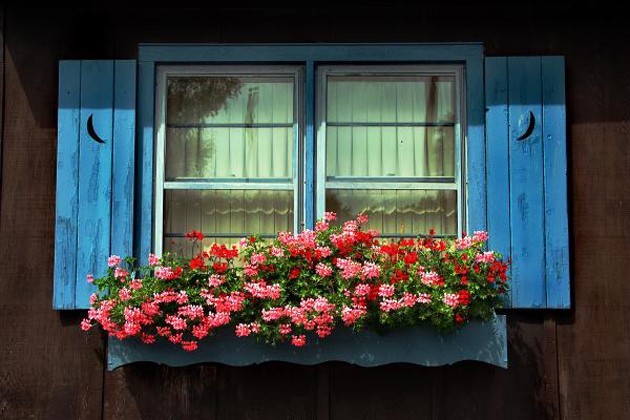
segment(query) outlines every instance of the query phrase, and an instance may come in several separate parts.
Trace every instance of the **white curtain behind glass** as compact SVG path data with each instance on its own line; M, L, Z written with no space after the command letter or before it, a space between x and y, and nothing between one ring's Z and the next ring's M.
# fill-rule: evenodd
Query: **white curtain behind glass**
M184 242L180 239L170 237L194 228L209 235L208 242L235 243L240 235L256 234L273 235L280 230L292 230L293 224L293 148L294 116L293 106L294 86L292 78L236 78L216 77L194 78L186 77L169 79L169 92L167 106L166 153L166 180L174 182L221 181L235 182L234 188L222 190L165 190L165 249L170 250ZM287 190L239 189L238 182L255 182L273 181L286 184ZM196 87L202 80L203 88Z
M326 134L327 180L351 182L353 178L385 177L396 183L396 177L455 177L455 139L454 132L455 118L454 79L445 77L346 76L329 76L327 87L327 127ZM452 234L457 232L457 191L378 189L378 180L367 190L326 190L326 210L339 212L345 219L365 210L371 217L371 225L387 234L412 234L425 233L433 227L437 233Z

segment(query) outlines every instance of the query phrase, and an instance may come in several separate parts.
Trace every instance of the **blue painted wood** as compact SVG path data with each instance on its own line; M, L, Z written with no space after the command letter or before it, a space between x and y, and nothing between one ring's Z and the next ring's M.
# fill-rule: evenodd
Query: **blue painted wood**
M273 347L257 342L251 337L238 339L231 330L221 330L214 336L201 343L200 348L193 352L187 352L165 341L148 346L136 340L120 341L111 337L108 342L108 369L111 370L133 362L148 361L171 366L182 366L207 362L220 363L235 366L242 366L272 361L282 361L306 365L312 365L329 361L342 361L362 366L375 366L403 362L429 366L440 366L464 360L483 361L503 368L507 368L507 344L505 316L496 316L493 320L486 322L473 322L453 334L442 335L429 328L416 328L391 332L383 335L367 331L356 334L347 329L338 329L330 336L320 342L316 341L303 348L297 348L284 344Z
M466 101L467 133L467 167L466 171L467 177L467 231L471 232L477 230L487 230L486 219L487 202L486 193L486 151L484 125L484 90L483 86L484 74L484 64L483 59L481 55L467 61L466 66L466 81L467 97Z
M315 65L313 61L307 61L306 66L305 95L305 119L306 123L305 132L305 184L304 193L305 215L305 228L310 229L314 229L316 216L315 205L315 157L316 153L315 138L315 129L314 125L315 117Z
M81 75L80 147L79 172L78 250L76 297L76 308L89 308L89 297L95 290L94 286L85 281L87 274L102 275L107 269L106 261L110 251L110 239L111 189L113 101L113 62L109 60L91 60L82 62ZM87 121L91 116L95 131L104 143L97 142L88 134Z
M136 95L136 62L132 60L115 60L114 65L115 74L114 87L113 165L112 174L111 235L111 253L123 257L132 255L133 228L135 160L135 117Z
M570 293L567 194L566 110L565 103L565 75L564 58L556 56L542 57L543 134L545 177L544 181L545 201L545 241L546 290L547 308L569 309L571 305Z
M134 254L141 262L146 262L149 254L152 250L153 215L154 171L153 161L154 155L154 143L153 132L154 128L155 72L155 62L139 62L138 67L139 76L138 81L138 102L137 106L138 118L137 132L138 146L136 153L136 193L134 245Z
M343 62L361 61L366 62L401 61L457 61L480 60L483 56L483 46L478 43L465 43L451 44L330 44L324 45L302 44L205 44L140 44L139 49L139 61L144 62L287 62L309 61L322 62L328 61Z
M511 253L511 239L509 190L509 158L508 87L507 57L486 58L485 65L486 119L486 135L487 157L486 167L487 179L487 224L489 236L488 248L501 253L506 259Z
M486 230L485 141L484 131L483 72L483 46L478 43L460 43L456 44L329 44L325 45L293 44L143 44L139 46L139 69L140 73L139 96L139 122L138 133L142 156L138 155L138 164L143 166L135 181L142 197L136 208L136 255L146 256L152 247L150 231L153 190L146 184L152 173L152 163L147 158L153 154L153 113L155 66L161 62L176 63L275 62L301 62L315 64L319 62L453 62L464 63L466 67L467 96L466 101L467 110L468 164L468 195L467 224L464 228L470 230ZM314 193L314 179L310 185L308 177L313 170L309 168L310 157L305 164L305 174L309 174L305 181L305 226L313 226L315 217L314 206L308 206L306 202ZM304 136L310 141L308 127ZM310 153L313 148L306 146L306 153Z
M486 126L488 158L488 222L491 248L512 257L514 263L511 274L511 308L550 308L561 309L570 307L570 290L567 201L566 122L564 72L564 59L560 57L494 57L486 59Z
M512 257L512 273L516 280L512 284L512 302L514 307L541 308L546 306L545 275L543 170L541 71L541 57L509 57L508 62L509 139L510 189L510 206ZM530 113L537 120L532 134L524 140L518 140L526 130L530 122Z
M78 175L79 159L79 122L80 100L81 62L76 60L59 62L58 125L57 170L57 188L55 234L54 279L53 309L73 309L75 302L76 280L78 217L78 191L79 179Z

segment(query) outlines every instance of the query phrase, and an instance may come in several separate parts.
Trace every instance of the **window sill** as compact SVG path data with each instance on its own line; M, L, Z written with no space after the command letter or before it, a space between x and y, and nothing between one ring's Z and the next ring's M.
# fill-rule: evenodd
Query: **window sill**
M108 371L130 363L147 361L170 366L182 366L208 362L237 366L243 366L271 361L281 361L307 365L312 365L329 361L342 361L361 366L375 366L401 362L429 366L441 366L465 360L481 361L500 367L507 368L507 340L505 315L498 315L488 322L472 322L460 330L444 336L429 328L417 328L395 331L382 335L367 331L357 334L347 329L338 329L320 343L314 343L304 348L296 348L286 344L273 347L257 342L252 338L237 338L232 331L224 330L200 344L199 349L193 352L187 352L167 342L145 345L135 340L120 341L111 337L108 342Z

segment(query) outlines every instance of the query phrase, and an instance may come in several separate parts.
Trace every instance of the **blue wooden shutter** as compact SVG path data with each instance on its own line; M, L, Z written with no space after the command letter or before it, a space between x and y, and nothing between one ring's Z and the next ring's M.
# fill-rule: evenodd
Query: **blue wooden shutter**
M56 217L53 309L81 309L89 307L89 297L95 288L85 280L87 275L102 276L107 268L107 257L111 254L132 255L136 73L136 62L128 60L101 60L87 61L74 60L59 62L59 89Z
M513 264L511 270L511 308L570 308L570 296L567 197L566 117L565 104L565 70L563 57L550 56L546 57L488 57L485 64L487 168L487 221L491 248L511 257Z

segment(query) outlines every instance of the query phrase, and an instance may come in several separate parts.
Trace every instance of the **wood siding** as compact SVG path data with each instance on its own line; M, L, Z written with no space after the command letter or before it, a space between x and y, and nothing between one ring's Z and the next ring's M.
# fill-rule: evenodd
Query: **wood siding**
M288 9L247 8L183 10L117 8L25 10L5 8L0 15L0 39L4 43L0 57L1 129L0 264L0 418L86 419L245 418L344 419L348 418L497 419L623 419L630 410L630 314L628 300L630 285L625 272L630 244L630 90L628 30L613 11L581 11L576 22L563 17L573 6L549 5L544 8L467 3L456 10L449 4L388 7L369 2L355 7ZM484 41L487 55L562 55L566 56L569 139L569 203L572 261L573 310L566 312L508 311L510 368L506 370L471 361L434 369L402 364L364 369L342 363L327 363L312 368L276 362L242 368L210 365L170 368L144 363L105 372L103 337L97 331L86 335L77 327L85 311L52 311L58 59L135 59L138 42L451 42Z

